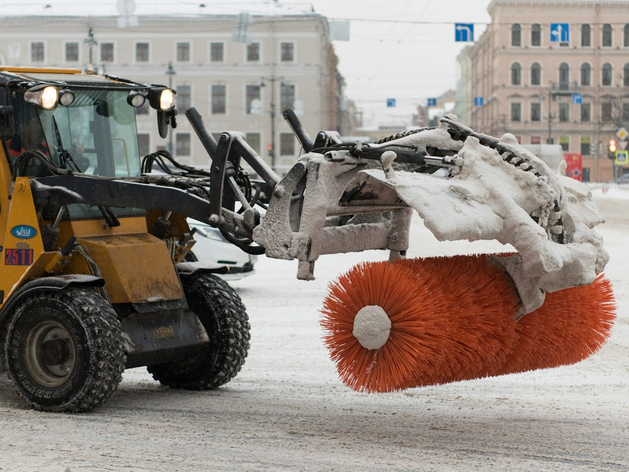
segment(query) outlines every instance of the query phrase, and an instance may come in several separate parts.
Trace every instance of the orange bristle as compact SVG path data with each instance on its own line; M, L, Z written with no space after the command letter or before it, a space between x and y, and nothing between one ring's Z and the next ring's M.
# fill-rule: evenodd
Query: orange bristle
M446 307L445 311L438 315L447 320L449 331L444 355L445 363L434 378L423 377L421 370L417 370L411 386L417 386L483 377L506 362L516 338L513 322L519 301L510 281L501 268L490 260L488 255L468 256L460 256L405 260L396 261L396 263L411 268L428 288L432 296L443 296Z
M322 325L326 331L325 341L343 381L354 389L379 392L485 376L505 362L515 340L514 323L505 322L505 318L514 319L518 302L510 283L499 268L490 262L487 256L458 256L453 258L436 258L360 264L352 269L331 286L329 295L324 302ZM352 334L354 319L359 310L368 305L379 305L387 312L392 324L390 337L382 348L372 351L362 347Z
M515 324L519 339L509 360L497 374L506 374L573 364L585 359L599 350L610 335L615 318L615 301L611 284L603 275L599 275L591 285L572 288L546 294L544 305L537 310L526 315Z
M416 277L409 269L386 262L358 264L330 286L330 293L324 301L322 325L326 333L324 338L343 382L355 390L371 392L383 392L404 388L409 377L416 368L416 358L421 355L425 358L425 366L436 368L443 363L439 356L443 349L443 334L447 326L441 316L425 316L425 312L441 314L444 310L443 297L430 297L425 289L416 283ZM365 349L353 335L354 319L359 310L368 305L378 305L384 309L391 321L390 337L382 348L375 350Z

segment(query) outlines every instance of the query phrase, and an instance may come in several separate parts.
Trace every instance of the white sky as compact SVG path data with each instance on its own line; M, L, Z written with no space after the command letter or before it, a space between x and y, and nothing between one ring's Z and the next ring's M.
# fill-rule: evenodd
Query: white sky
M490 0L392 0L388 3L381 0L312 0L315 11L333 19L339 18L356 19L350 23L350 42L334 41L335 49L340 59L339 69L347 81L346 94L365 111L365 124L371 124L377 115L379 122L387 122L381 116L386 115L393 124L406 123L418 104L426 104L426 98L438 96L449 89L454 89L456 84L456 56L467 43L455 42L455 23L475 23L475 37L478 38L490 20L487 10ZM395 98L397 106L393 108L386 108L386 98ZM357 21L357 19L381 20L376 22ZM289 0L280 3L295 4Z

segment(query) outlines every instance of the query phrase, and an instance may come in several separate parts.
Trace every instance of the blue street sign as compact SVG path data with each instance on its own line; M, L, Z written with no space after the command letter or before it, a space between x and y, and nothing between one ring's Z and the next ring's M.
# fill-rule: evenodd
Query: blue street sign
M582 94L575 93L573 94L572 95L572 104L577 105L581 105L582 103Z
M470 24L456 23L455 26L455 42L474 42L474 24Z
M394 98L388 98L386 101L387 108L388 107L395 107L396 105L396 99Z
M484 101L483 97L474 97L474 106L477 107L483 107L484 105Z
M629 151L624 150L622 151L616 151L615 154L615 161L616 165L625 165L629 163Z
M427 101L427 106L436 106L437 104L437 98L428 98Z
M551 23L550 28L550 41L552 42L569 43L569 34L570 32L569 23Z

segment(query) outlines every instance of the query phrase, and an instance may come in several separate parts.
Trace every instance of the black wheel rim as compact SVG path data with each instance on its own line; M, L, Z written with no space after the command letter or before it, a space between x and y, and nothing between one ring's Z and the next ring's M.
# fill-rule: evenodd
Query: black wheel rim
M57 387L65 383L75 369L76 363L76 346L71 334L61 323L49 320L39 323L30 330L26 339L24 356L26 367L33 378L41 385L47 387Z

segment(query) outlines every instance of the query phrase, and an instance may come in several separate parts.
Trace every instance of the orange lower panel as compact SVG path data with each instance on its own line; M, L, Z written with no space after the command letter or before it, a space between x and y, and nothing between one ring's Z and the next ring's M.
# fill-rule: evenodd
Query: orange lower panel
M99 266L106 283L105 287L108 291L112 303L140 303L151 301L180 299L184 296L178 276L166 245L163 241L149 234L143 233L86 238L82 238L77 241L87 247L90 255Z

